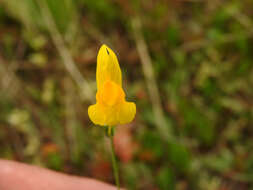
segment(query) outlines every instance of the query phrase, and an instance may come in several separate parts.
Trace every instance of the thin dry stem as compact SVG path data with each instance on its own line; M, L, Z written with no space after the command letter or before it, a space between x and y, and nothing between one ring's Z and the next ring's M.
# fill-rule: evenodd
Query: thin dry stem
M148 90L149 96L152 104L152 108L154 113L156 125L157 126L162 137L167 140L170 138L170 132L165 120L165 117L163 111L159 92L158 88L154 74L152 63L148 50L147 45L143 37L141 30L141 23L139 18L135 18L133 19L132 20L132 27L136 44L138 53L140 58L145 79Z
M71 56L69 51L65 45L64 41L62 37L62 36L58 30L50 11L45 1L37 0L37 2L40 8L42 15L47 26L49 32L58 51L65 67L70 74L73 79L78 85L80 88L86 99L92 101L93 97L93 92L89 84L85 78L83 77L81 73L76 66Z

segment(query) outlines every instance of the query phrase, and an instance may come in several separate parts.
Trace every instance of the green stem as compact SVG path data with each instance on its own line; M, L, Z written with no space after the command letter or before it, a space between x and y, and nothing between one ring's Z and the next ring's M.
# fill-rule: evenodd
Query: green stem
M118 167L116 159L115 151L113 141L113 135L112 131L113 129L112 127L108 127L108 135L110 139L111 149L111 157L112 161L113 169L114 176L117 187L117 190L120 190L120 186L119 177Z

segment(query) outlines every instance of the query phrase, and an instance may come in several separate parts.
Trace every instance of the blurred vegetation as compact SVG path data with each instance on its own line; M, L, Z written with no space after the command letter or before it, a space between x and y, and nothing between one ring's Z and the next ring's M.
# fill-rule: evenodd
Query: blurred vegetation
M96 85L95 80L96 54L101 44L106 43L117 53L123 73L124 86L128 99L136 102L138 111L135 121L131 125L118 127L116 131L115 142L116 150L120 165L121 180L126 189L175 190L240 190L253 189L253 111L253 2L249 0L164 0L156 1L134 0L130 1L98 0L1 0L0 6L0 157L40 165L63 172L84 176L88 176L112 183L113 179L108 145L102 128L93 126L87 115L87 107L91 104L87 90L91 88L95 98ZM152 62L152 67L161 98L163 115L168 133L168 139L163 137L154 115L154 106L151 102L152 95L147 88L148 81L144 77L140 51L136 50L142 36ZM69 59L63 57L69 54L83 77L83 81L78 81L65 64L71 64ZM135 35L137 28L132 24L135 19L140 20L140 36Z

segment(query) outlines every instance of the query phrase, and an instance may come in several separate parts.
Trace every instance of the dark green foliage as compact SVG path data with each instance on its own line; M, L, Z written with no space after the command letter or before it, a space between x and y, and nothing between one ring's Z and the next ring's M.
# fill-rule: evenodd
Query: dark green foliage
M169 159L169 160L171 163L172 167L174 167L180 172L187 172L189 170L191 162L191 159L190 154L186 147L184 145L177 143L170 143L168 147Z
M175 177L173 172L170 168L165 166L166 167L161 168L158 173L157 176L157 182L158 184L160 189L163 190L174 190L175 188Z

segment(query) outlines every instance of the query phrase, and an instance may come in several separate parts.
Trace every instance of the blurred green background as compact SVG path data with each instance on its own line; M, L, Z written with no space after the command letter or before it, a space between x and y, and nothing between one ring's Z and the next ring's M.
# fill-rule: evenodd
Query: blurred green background
M104 42L116 52L122 69L124 87L128 101L134 101L137 105L137 112L135 120L130 125L117 127L115 139L116 152L120 165L121 182L126 189L165 190L241 190L253 189L253 55L252 51L253 35L253 0L247 0L134 0L128 1L120 0L0 0L0 157L46 167L66 173L95 178L110 183L114 183L110 158L110 149L102 127L94 126L87 117L87 108L95 99L96 86L95 79L96 57L99 48Z

